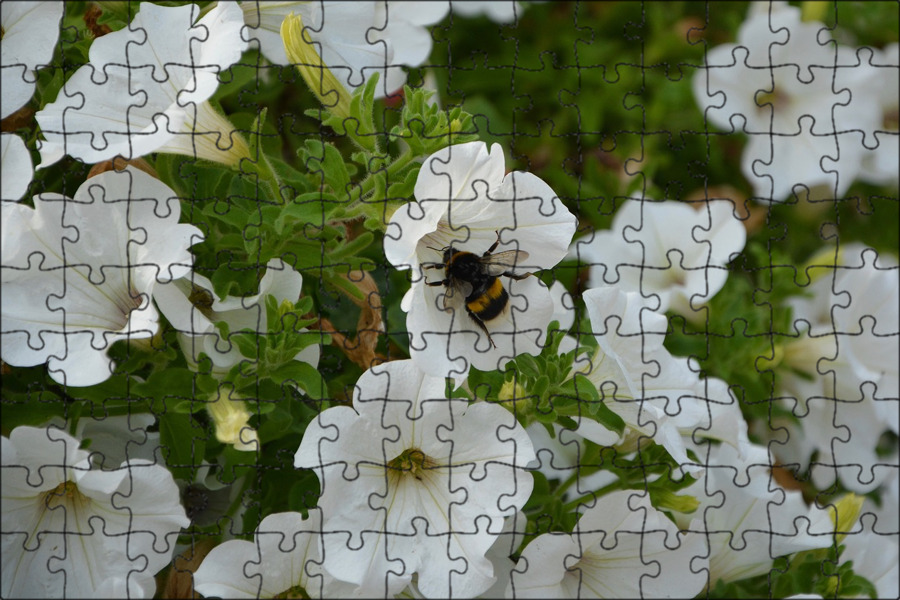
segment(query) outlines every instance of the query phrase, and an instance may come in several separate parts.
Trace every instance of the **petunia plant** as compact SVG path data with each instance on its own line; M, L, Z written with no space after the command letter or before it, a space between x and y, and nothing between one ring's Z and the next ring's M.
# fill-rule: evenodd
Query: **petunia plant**
M897 595L898 426L896 417L898 369L896 105L897 50L896 7L874 2L848 10L821 3L688 4L472 2L3 2L2 269L0 348L2 363L2 597L752 597Z

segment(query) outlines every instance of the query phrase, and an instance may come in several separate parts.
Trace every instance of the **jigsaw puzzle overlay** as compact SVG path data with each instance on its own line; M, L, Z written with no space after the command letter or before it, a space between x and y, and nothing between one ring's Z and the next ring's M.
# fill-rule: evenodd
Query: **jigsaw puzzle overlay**
M330 2L10 2L0 4L2 20L2 460L2 598L69 597L651 598L897 598L900 555L900 313L898 139L900 6L895 2Z

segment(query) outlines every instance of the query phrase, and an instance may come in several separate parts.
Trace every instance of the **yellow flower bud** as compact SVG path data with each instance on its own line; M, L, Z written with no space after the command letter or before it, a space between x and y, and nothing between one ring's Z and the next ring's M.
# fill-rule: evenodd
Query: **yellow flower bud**
M814 22L823 21L827 13L830 2L821 0L809 0L801 3L801 17L804 22Z
M247 409L244 401L232 396L230 389L220 386L218 392L206 406L208 412L214 421L217 440L225 444L233 445L236 450L243 451L254 451L258 449L259 441L257 433L248 423L252 415Z
M345 88L324 63L316 50L314 45L303 32L303 22L300 16L292 13L284 19L281 28L281 35L288 59L296 66L304 80L326 109L334 115L341 117L350 117L350 92Z
M849 532L851 532L858 518L865 498L852 493L848 493L839 499L835 504L828 507L830 511L831 520L835 527L836 537L837 543L841 543Z

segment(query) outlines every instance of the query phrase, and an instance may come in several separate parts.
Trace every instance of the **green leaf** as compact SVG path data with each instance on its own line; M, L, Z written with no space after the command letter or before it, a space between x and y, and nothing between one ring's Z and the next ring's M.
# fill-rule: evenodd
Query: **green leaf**
M300 194L291 202L286 203L281 209L281 214L275 219L274 226L275 232L280 235L290 228L301 231L308 235L319 235L324 226L325 210L325 205L339 202L333 195L317 191Z
M327 395L325 383L321 375L317 369L310 364L300 361L290 360L273 371L268 373L267 376L277 383L282 384L290 382L294 383L306 392L309 397L315 400L325 399Z
M175 477L187 481L193 481L197 469L203 462L205 450L205 439L209 434L204 427L199 426L189 414L166 413L159 416L160 440L163 447L163 452L167 467Z

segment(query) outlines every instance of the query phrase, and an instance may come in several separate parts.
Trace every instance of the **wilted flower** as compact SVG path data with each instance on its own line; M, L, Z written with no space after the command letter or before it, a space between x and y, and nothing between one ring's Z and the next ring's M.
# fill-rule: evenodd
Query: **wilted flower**
M629 201L616 212L611 230L594 232L594 236L577 241L572 252L582 262L590 265L589 288L613 284L624 291L641 293L645 297L659 295L658 312L672 311L690 318L702 318L696 307L706 303L724 286L728 276L727 264L745 247L746 231L742 223L734 216L732 203L726 200L706 202L695 210L693 206L679 202Z
M2 279L0 352L4 361L15 366L33 366L47 362L52 379L71 386L95 385L109 378L114 366L106 353L115 341L153 337L158 328L158 314L151 301L156 285L184 275L193 263L188 248L203 239L200 230L189 224L179 224L180 206L174 192L163 183L130 166L123 172L108 171L86 181L76 192L74 200L54 193L35 196L33 209L21 204L3 204L2 235Z
M828 26L815 22L801 22L801 9L782 3L765 4L766 10L753 9L739 30L737 43L717 46L707 54L705 67L694 76L693 84L695 97L710 122L725 131L742 130L750 136L741 158L742 170L759 200L781 202L788 198L795 186L802 185L810 189L823 187L829 197L841 197L860 172L865 147L861 144L858 131L871 132L880 124L882 112L875 87L881 84L874 69L861 65L854 49L820 41L827 39ZM836 83L842 77L849 88Z
M59 35L59 28L64 9L64 3L59 1L21 1L0 3L0 27L2 27L2 45L0 45L2 81L2 96L0 118L5 118L26 104L31 98L35 90L36 78L34 71L41 66L49 63L53 55Z
M527 273L552 268L564 257L577 223L574 217L544 181L524 171L505 174L503 151L496 143L489 152L483 141L445 147L428 158L420 169L414 192L416 200L398 209L391 218L384 240L385 255L396 268L413 270L413 284L400 305L408 312L407 325L410 336L410 354L420 368L432 375L454 377L458 384L465 378L470 366L492 371L519 354L539 354L544 333L555 311L548 287ZM477 293L469 283L449 287L435 284L448 276L443 266L446 247L480 256L491 249L494 254L518 251L515 255L508 254L499 281L508 297L502 313L483 322L488 335L472 316L472 310L484 311L487 296ZM500 295L494 287L494 298Z
M418 590L427 597L475 597L496 581L491 560L485 556L503 529L505 517L512 517L531 495L532 476L523 469L534 457L531 441L510 412L494 404L479 403L469 406L466 400L446 397L445 380L419 372L413 360L389 362L366 371L357 382L352 407L341 406L327 409L309 424L295 458L295 467L315 469L322 487L323 529L350 532L350 536L326 536L324 540L324 568L336 578L359 586L364 595L388 596L404 589L418 573Z
M91 463L89 452L79 449L79 440L56 428L18 427L2 440L2 581L2 597L153 597L156 587L154 575L169 563L178 533L190 524L179 501L179 492L171 474L162 466L140 459L132 459L111 470L100 470Z
M571 535L553 532L539 536L526 547L511 575L511 581L506 592L506 598L644 598L693 597L703 589L706 583L707 560L703 557L704 539L696 534L680 534L675 524L651 505L647 496L635 491L617 491L600 498L584 512Z
M129 160L154 152L182 154L235 166L250 154L246 144L232 125L206 102L218 88L218 75L237 61L248 44L240 37L244 25L240 8L232 2L221 2L199 20L197 5L170 7L144 2L129 26L96 39L90 47L90 63L78 69L64 85L55 101L36 114L45 140L39 143L43 168L54 163L67 154L92 164L120 155Z

